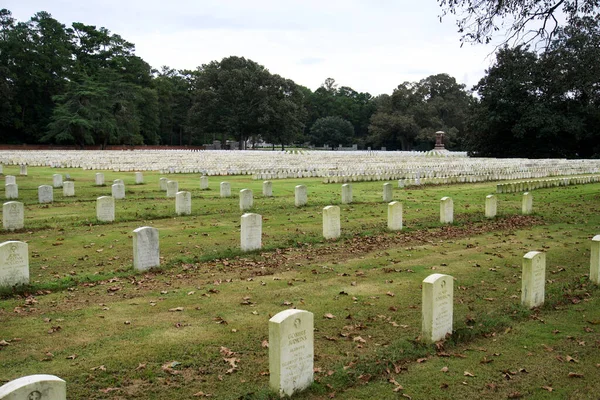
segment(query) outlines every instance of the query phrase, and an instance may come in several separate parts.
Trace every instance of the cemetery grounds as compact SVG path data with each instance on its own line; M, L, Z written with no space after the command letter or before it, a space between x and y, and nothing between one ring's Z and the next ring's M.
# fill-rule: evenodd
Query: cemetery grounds
M352 182L354 203L341 205L341 184L322 184L318 178L273 180L273 198L261 196L262 182L247 176L209 176L209 190L200 190L198 174L161 175L144 171L145 184L135 185L134 173L104 171L107 186L94 186L94 171L29 167L28 176L19 176L17 166L4 166L4 174L17 176L20 201L25 203L25 230L0 233L0 241L19 240L29 243L31 286L20 292L3 291L0 298L0 384L30 374L52 374L66 380L69 399L169 399L173 398L274 399L279 397L268 388L268 318L291 306L315 313L315 383L295 399L397 399L597 398L600 390L600 289L588 280L591 237L600 233L600 183L533 190L534 215L521 216L521 193L498 194L498 216L491 220L484 219L484 197L495 192L495 182L399 188L394 181L393 198L404 205L404 230L387 232L387 204L381 201L383 182ZM454 333L443 342L427 345L421 343L421 281L433 272L454 276ZM544 306L530 311L520 305L522 256L530 250L546 251L546 298ZM263 250L247 253L239 251L240 213L237 193L245 187L254 190L254 212L263 215ZM132 270L132 231L142 225L159 228L161 268L143 274ZM95 216L96 197L109 195L112 179L124 179L127 198L116 201L116 222L98 223ZM54 189L54 204L37 204L37 186L51 183L53 173L69 173L75 182L75 197L62 197L62 189ZM192 192L192 216L175 216L175 201L158 188L161 176L179 181L179 189ZM329 204L341 207L342 237L335 241L322 240L322 209ZM439 200L446 195L454 200L454 224L446 226L439 224ZM308 205L294 208L294 187L300 183L308 187ZM220 181L231 182L233 198L219 198Z

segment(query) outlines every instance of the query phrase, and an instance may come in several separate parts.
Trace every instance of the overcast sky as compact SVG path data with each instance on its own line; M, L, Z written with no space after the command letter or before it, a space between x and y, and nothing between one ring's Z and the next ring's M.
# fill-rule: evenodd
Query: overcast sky
M461 48L454 20L450 17L439 20L441 11L435 0L163 0L3 0L0 7L9 9L18 21L26 21L38 11L48 11L55 19L68 26L75 22L105 27L136 45L136 54L156 68L166 65L178 69L194 69L200 65L232 55L246 57L263 65L272 72L315 90L329 77L334 78L337 84L375 95L392 92L397 85L406 81L414 82L436 73L448 73L469 88L478 82L493 60L493 46L473 45L466 44Z

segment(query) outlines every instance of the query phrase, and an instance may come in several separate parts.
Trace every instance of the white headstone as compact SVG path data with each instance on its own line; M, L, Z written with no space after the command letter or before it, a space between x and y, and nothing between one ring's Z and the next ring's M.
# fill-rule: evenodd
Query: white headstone
M240 189L239 200L240 211L245 211L251 209L253 206L253 195L252 190L248 189L242 189L241 191Z
M186 191L180 191L176 193L176 215L191 215L191 204L192 206L191 197L191 193Z
M229 182L221 182L220 185L220 197L224 198L232 196L231 195L231 187Z
M166 197L171 198L175 197L177 192L179 191L178 182L176 181L169 180L167 183L167 190Z
M103 186L105 181L105 178L103 173L96 173L95 176L95 185L98 186Z
M307 189L305 185L299 185L295 186L295 207L299 207L303 206L307 204Z
M63 196L67 197L71 197L75 196L75 191L74 182L72 181L66 181L64 182L63 183Z
M533 308L542 305L544 302L545 290L545 280L546 258L545 253L536 251L529 251L523 258L522 283L521 304L529 308Z
M111 188L111 192L112 196L116 199L124 199L125 197L125 188L124 184L112 184Z
M485 217L488 218L495 218L497 213L497 200L496 196L492 195L487 195L485 201Z
M522 214L527 215L532 213L533 211L533 207L532 200L533 202L532 194L528 192L524 192L526 193L523 193L522 202Z
M113 182L113 184L121 184L125 185L124 181L122 180L124 179L114 179Z
M405 187L405 183L404 180L400 179L402 180L398 180L398 188L403 188Z
M277 314L269 320L269 359L270 387L282 396L290 396L305 389L311 385L314 379L313 375L314 351L314 317L312 313L304 310L288 309Z
M393 191L392 184L390 183L386 183L384 184L383 185L383 201L387 203L391 202L393 198Z
M27 166L26 164L21 164L20 167L20 175L25 176L27 176L28 175Z
M141 172L135 172L135 183L138 184L143 184L144 182L143 173Z
M154 267L160 266L159 245L159 233L158 229L151 227L141 227L133 230L133 263L135 270L144 271Z
M0 400L66 400L66 382L56 376L40 374L22 377L15 380L11 381L0 387Z
M208 177L203 175L203 176L200 177L200 188L201 190L205 190L209 188L209 186Z
M241 218L241 251L251 251L261 249L262 245L262 215L251 213L244 213Z
M115 219L115 198L111 196L102 196L96 199L96 213L98 221L109 222L113 222Z
M452 333L453 323L453 277L448 275L440 274L436 273L429 276L422 281L422 337L424 341L429 343L436 342L445 338L447 334Z
M349 204L353 202L352 186L349 184L343 184L342 187L342 204Z
M10 201L3 204L3 228L6 230L11 230L22 229L24 226L24 207L23 203L14 201Z
M5 178L5 185L8 184L16 184L16 177L11 175L6 175Z
M163 191L167 191L167 185L168 179L164 177L161 177L159 180L160 190Z
M63 178L62 174L53 174L53 186L54 188L58 188L62 187L63 183Z
M47 185L42 185L38 187L38 200L40 204L51 203L53 202L53 186Z
M25 285L29 284L29 266L28 247L27 243L16 241L8 241L0 244L0 287L11 287L17 285Z
M393 231L398 230L402 230L403 226L403 207L402 203L395 201L388 203L388 229Z
M590 265L590 279L596 284L600 285L600 235L597 235L592 238L591 250Z
M263 183L263 187L262 192L264 197L271 197L273 196L272 191L272 182L270 181L264 181Z
M444 224L449 223L453 223L453 202L451 198L449 197L443 197L440 201L440 223Z
M323 224L323 235L325 239L335 239L339 238L341 234L340 215L340 208L337 206L327 206L322 210Z
M18 185L14 183L10 183L5 185L5 195L6 199L18 199Z

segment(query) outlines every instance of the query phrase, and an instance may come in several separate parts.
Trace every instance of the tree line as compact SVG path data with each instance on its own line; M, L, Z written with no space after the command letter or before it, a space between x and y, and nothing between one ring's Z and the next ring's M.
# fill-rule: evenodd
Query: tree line
M597 157L600 153L597 129L600 116L600 67L596 61L600 55L598 19L584 17L572 20L565 28L559 28L547 48L536 52L525 45L499 48L494 64L474 88L469 89L448 74L431 75L417 82L402 82L389 94L374 96L339 85L330 77L314 91L276 74L252 60L233 56L201 65L194 70L178 70L165 66L155 69L135 54L135 45L106 29L77 22L68 27L56 20L48 12L38 12L29 21L17 22L8 9L0 11L0 135L2 143L54 143L80 146L135 145L199 145L220 141L234 140L249 146L262 142L282 147L294 144L333 147L357 144L360 149L385 147L389 150L429 150L434 146L436 130L446 131L445 146L453 150L466 150L475 155L502 157Z

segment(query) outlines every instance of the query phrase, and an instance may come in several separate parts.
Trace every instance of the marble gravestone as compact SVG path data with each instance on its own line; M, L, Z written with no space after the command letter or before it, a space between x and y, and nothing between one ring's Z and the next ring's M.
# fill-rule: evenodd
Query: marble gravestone
M224 198L231 197L231 187L229 182L221 182L220 185L220 197Z
M526 193L523 193L522 202L522 214L525 215L531 214L533 211L533 201L532 194L528 192L524 192Z
M158 229L151 227L141 227L133 230L133 268L139 271L144 271L154 267L160 266L159 245L159 233Z
M261 249L262 245L262 216L254 213L244 213L241 218L241 233L240 235L241 251L251 251Z
M440 201L440 223L445 224L449 224L453 223L453 200L449 197L443 197Z
M203 190L207 190L209 187L208 177L204 175L200 177L200 189Z
M66 400L66 382L58 377L51 375L40 374L22 377L9 382L0 387L0 400Z
M14 201L10 201L3 204L3 210L2 214L3 218L3 228L6 230L13 230L22 229L24 226L24 207L23 203Z
M271 197L273 196L272 191L272 182L270 181L264 181L263 184L262 189L262 193L264 197Z
M323 235L325 239L335 239L339 238L341 234L340 215L340 208L337 206L327 206L322 210L323 226Z
M10 184L16 184L16 177L12 175L6 175L5 178L5 185Z
M445 338L447 334L451 334L453 327L453 277L448 275L435 273L429 276L422 281L422 339L426 342L431 343L436 342Z
M107 222L113 222L115 219L115 198L111 196L102 196L96 199L96 213L98 221Z
M168 179L164 177L161 177L159 180L159 186L161 191L167 191L167 185Z
M96 173L95 176L95 185L98 186L103 186L105 182L105 178L103 173Z
M395 201L388 203L388 229L394 231L398 230L402 230L403 226L403 207L402 203Z
M175 197L175 196L179 190L179 182L175 181L168 181L167 184L167 197Z
M350 184L343 184L342 187L342 204L350 204L353 202L353 198L352 187Z
M592 238L591 250L590 263L590 273L589 277L591 281L600 286L600 235L597 235Z
M135 184L143 184L144 182L143 173L141 172L135 172Z
M63 196L67 197L71 197L75 196L75 186L73 181L67 181L63 182Z
M544 304L545 288L546 257L545 253L536 251L530 251L523 257L522 276L521 304L529 308L533 308Z
M61 188L63 185L63 178L62 174L53 174L53 185L51 185L55 188Z
M393 191L392 184L390 183L386 183L384 184L383 185L383 201L387 203L391 202L393 198Z
M241 191L240 189L239 200L239 206L241 211L245 211L251 209L253 206L253 195L252 190L248 189L242 189Z
M38 202L41 204L52 203L53 201L53 186L47 185L42 185L38 187Z
M191 204L192 206L191 197L191 193L186 191L178 191L175 196L176 200L176 215L191 215Z
M492 195L487 195L485 201L485 217L488 218L495 218L497 213L497 200L496 196Z
M301 207L307 204L307 189L305 185L299 185L295 186L295 206L297 207Z
M125 188L124 184L118 183L116 184L112 184L111 189L111 193L113 198L118 199L124 199L125 197Z
M282 396L290 396L307 388L313 383L314 379L313 367L314 363L314 317L311 312L295 309L288 309L277 314L269 320L269 359L270 387Z
M11 287L17 285L25 285L29 284L29 267L28 244L20 241L8 241L0 244L0 287Z
M26 164L21 164L20 167L20 171L19 175L23 176L27 176L28 174L28 169Z
M124 181L122 180L124 179L114 179L113 182L113 184L120 184L125 185Z
M10 183L5 185L5 195L6 199L18 199L18 185L14 183Z

